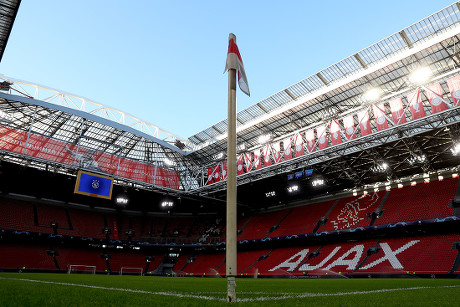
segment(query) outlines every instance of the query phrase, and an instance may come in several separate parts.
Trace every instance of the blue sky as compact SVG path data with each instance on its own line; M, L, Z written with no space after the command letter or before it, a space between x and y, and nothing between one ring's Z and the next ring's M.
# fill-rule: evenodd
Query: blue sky
M420 1L408 0L366 1L202 1L159 1L83 0L77 1L47 0L23 0L0 66L0 74L40 84L85 97L131 114L183 138L188 137L227 117L227 76L223 74L229 33L234 32L244 62L251 92L251 98L238 91L238 111L243 109L396 32L451 4L453 0Z

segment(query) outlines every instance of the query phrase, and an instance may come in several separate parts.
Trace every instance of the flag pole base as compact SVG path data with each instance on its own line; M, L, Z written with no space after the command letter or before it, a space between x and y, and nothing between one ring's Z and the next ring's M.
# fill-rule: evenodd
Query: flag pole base
M236 302L236 281L234 276L231 276L227 277L227 302Z

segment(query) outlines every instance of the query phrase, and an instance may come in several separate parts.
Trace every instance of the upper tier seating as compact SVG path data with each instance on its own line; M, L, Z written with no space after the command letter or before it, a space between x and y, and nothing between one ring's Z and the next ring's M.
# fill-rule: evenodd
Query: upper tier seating
M392 189L383 207L384 212L382 216L376 220L376 225L418 220L449 216L453 216L453 208L448 208L449 200L454 198L456 191L458 182L458 178L448 178L441 181L437 180L429 183L420 183L414 186L406 186L400 189Z
M259 239L263 238L268 235L271 228L279 223L283 217L284 217L288 214L290 210L286 209L280 211L260 214L252 217L249 221L244 227L241 233L237 238L239 241L244 240Z
M330 201L322 202L299 207L296 207L280 224L279 228L270 234L270 237L277 237L297 234L312 233L319 219L326 215L328 211L335 202L335 200Z
M104 239L107 237L102 232L102 230L105 226L104 219L104 215L101 213L75 209L73 208L69 208L69 212L72 223L73 228L78 236L84 237ZM110 225L109 228L113 228ZM110 237L113 238L113 236Z
M32 203L6 198L0 197L0 228L5 229L17 230L24 231L39 231L43 229L34 225L34 214L33 207Z
M369 226L371 219L365 216L378 208L381 201L386 192L387 191L378 191L380 192L366 194L361 196L356 196L340 199L337 204L328 216L328 220L325 225L321 226L318 231L327 231L361 227L364 226Z

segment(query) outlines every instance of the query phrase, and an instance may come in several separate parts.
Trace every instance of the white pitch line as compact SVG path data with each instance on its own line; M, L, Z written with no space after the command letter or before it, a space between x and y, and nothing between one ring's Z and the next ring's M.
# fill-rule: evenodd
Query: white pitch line
M32 282L34 283L53 284L58 285L79 287L96 289L116 291L135 293L148 294L156 295L169 296L184 298L191 298L207 300L225 301L225 299L216 297L187 294L176 293L172 292L156 292L141 290L130 289L120 288L112 288L108 287L96 286L81 284L70 283L58 282L47 281L28 279L14 278L10 278L0 277L0 279L11 280Z
M414 290L448 288L458 288L460 285L451 285L447 286L427 287L416 287L402 288L384 289L363 291L328 293L302 293L289 295L275 296L265 296L254 298L241 298L236 301L240 302L262 301L273 300L282 300L300 298L317 297L340 296L353 295L368 294L389 292ZM215 301L226 301L224 298L209 296L176 293L172 292L158 292L120 288L114 288L81 284L58 282L16 278L10 278L0 277L0 279L32 282L37 283L62 285L105 290L126 292L156 295L169 296L184 298L191 298ZM247 294L256 294L256 292L243 292Z
M364 294L380 293L387 292L399 291L414 290L427 289L450 288L456 288L460 286L453 285L451 286L425 287L396 288L392 289L384 289L364 291L345 292L331 293L304 293L292 295L287 295L271 297L267 297L249 298L238 299L238 302L265 301L270 300L282 300L296 298L318 297L337 296L355 295Z

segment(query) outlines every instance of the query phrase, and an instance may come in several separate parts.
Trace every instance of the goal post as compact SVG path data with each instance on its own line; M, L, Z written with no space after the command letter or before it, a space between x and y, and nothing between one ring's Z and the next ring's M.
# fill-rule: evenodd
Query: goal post
M120 275L137 275L142 276L143 274L143 268L131 267L121 267L120 271L119 272Z
M70 264L72 265L68 265L68 269L67 273L69 274L73 273L80 274L96 274L96 266L88 265L78 265Z

